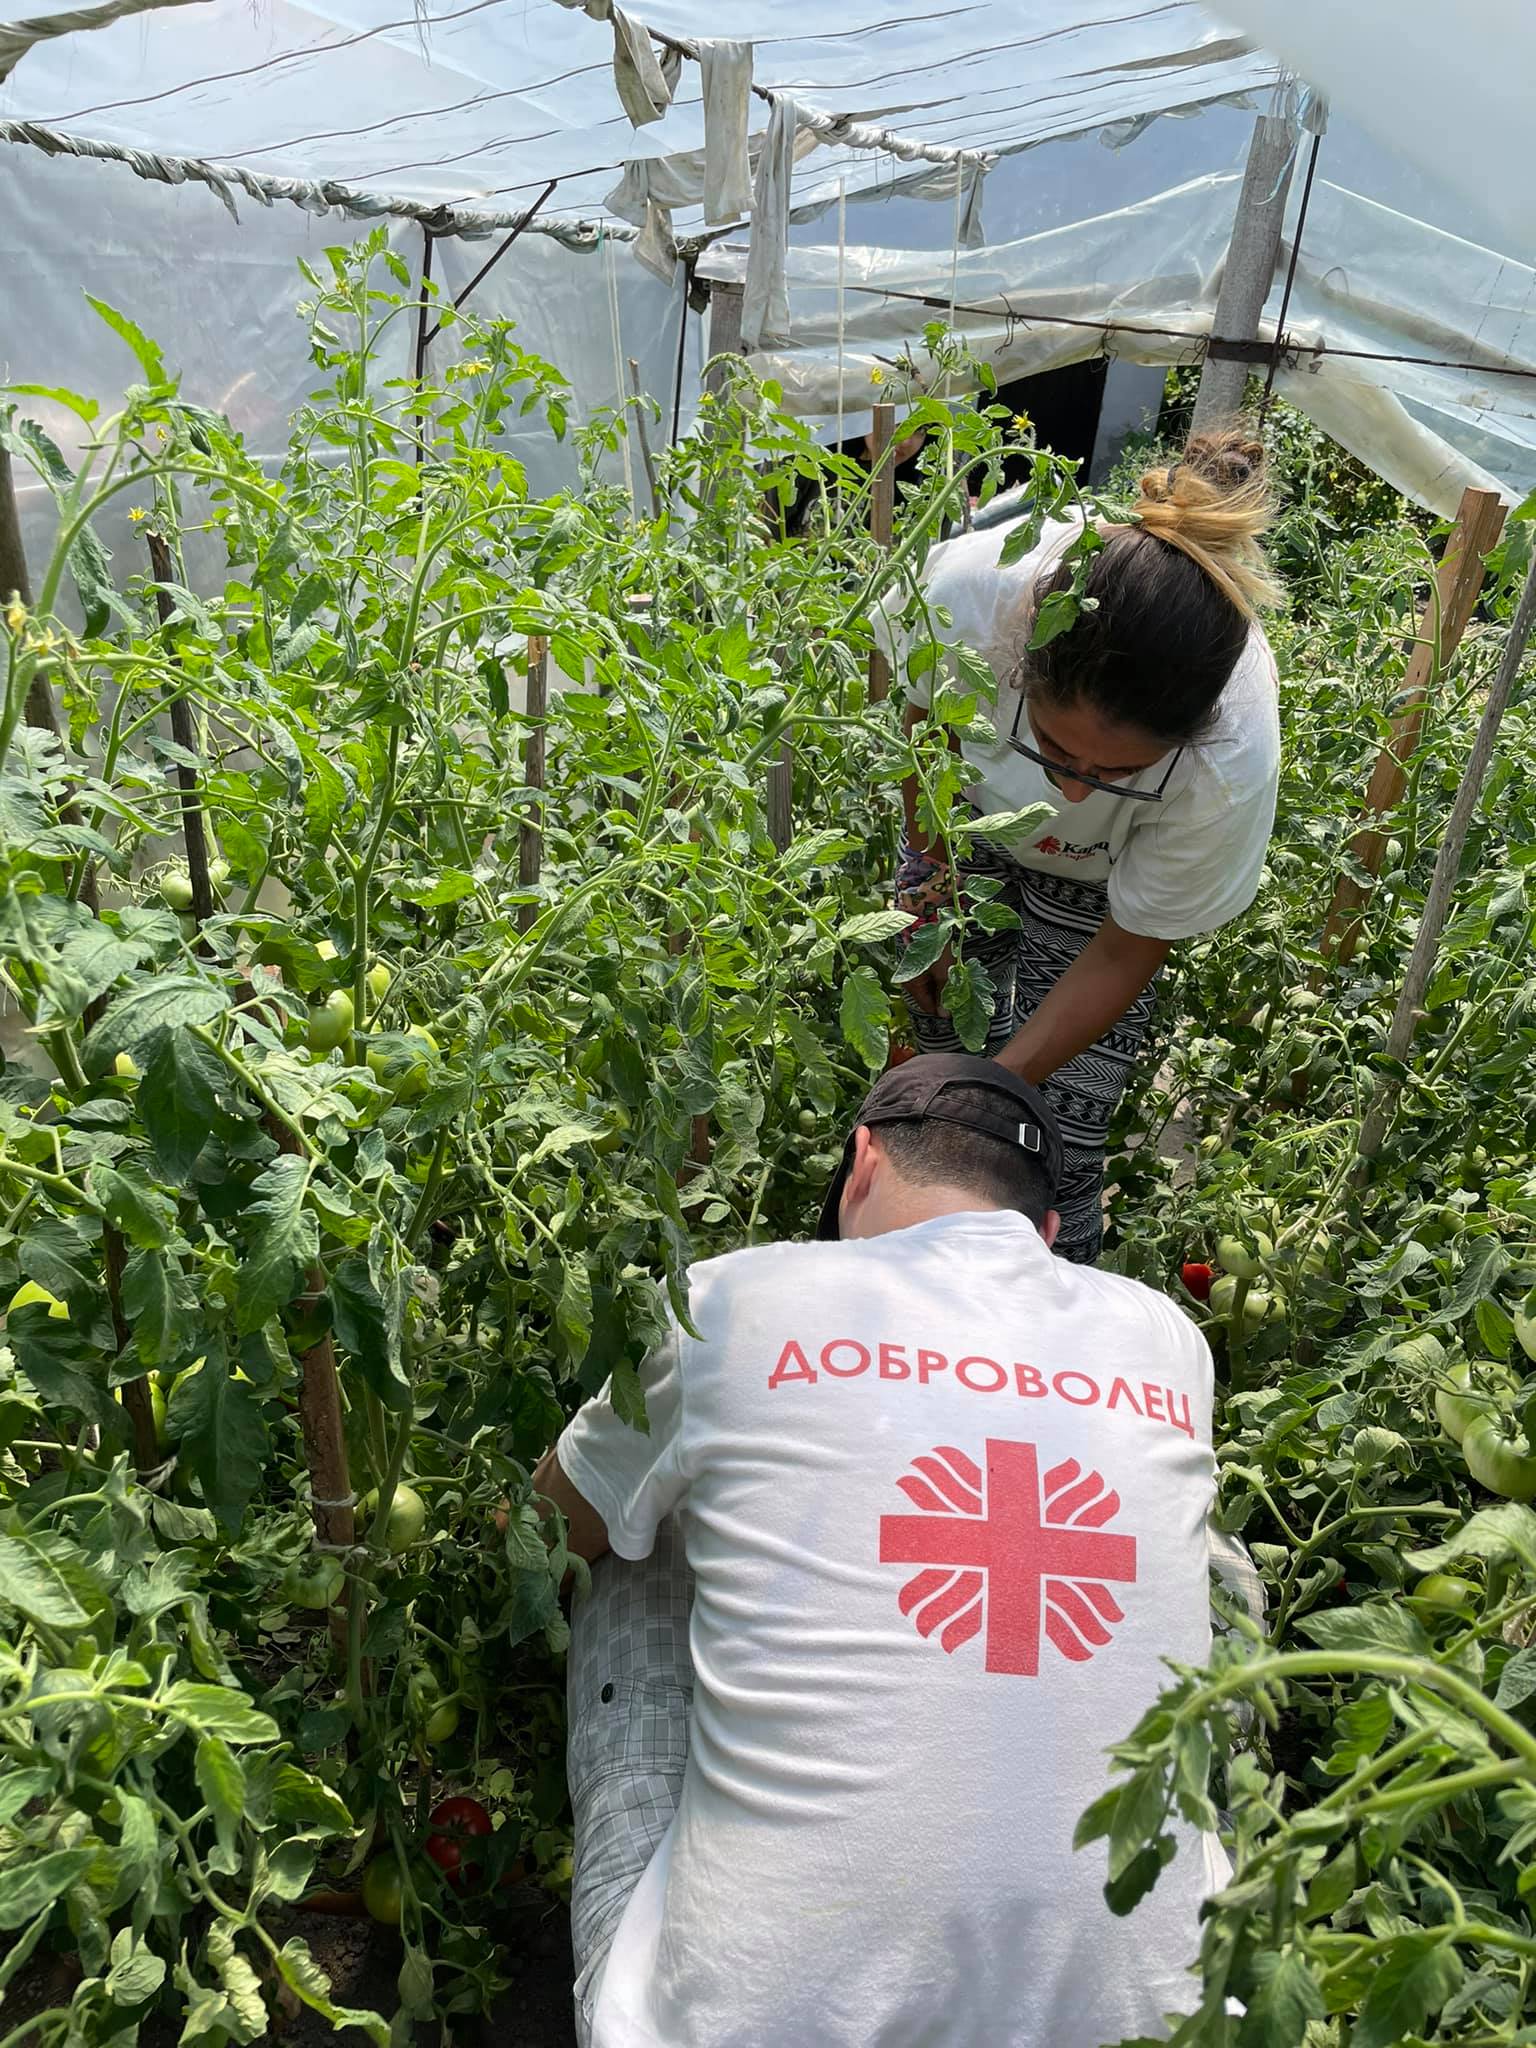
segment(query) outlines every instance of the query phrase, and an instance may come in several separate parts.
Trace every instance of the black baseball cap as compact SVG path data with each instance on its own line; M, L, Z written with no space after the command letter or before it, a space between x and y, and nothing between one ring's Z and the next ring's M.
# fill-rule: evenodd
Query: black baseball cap
M1048 1199L1053 1201L1063 1173L1063 1144L1057 1120L1039 1090L994 1060L961 1054L921 1054L887 1071L870 1091L856 1118L854 1129L901 1121L943 1120L1023 1148L1038 1156L1048 1185ZM852 1164L855 1138L851 1131L845 1146L842 1161L825 1199L816 1234L819 1240L838 1240L840 1199ZM985 1108L958 1101L956 1090L985 1092Z

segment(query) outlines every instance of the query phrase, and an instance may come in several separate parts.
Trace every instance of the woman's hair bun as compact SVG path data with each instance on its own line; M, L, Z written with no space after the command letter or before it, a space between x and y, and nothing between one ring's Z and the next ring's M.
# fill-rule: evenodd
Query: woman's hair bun
M1133 516L1143 531L1179 549L1198 565L1244 615L1251 618L1263 607L1278 602L1280 594L1263 552L1262 537L1273 519L1274 505L1267 477L1264 445L1244 428L1238 426L1193 436L1177 461L1145 472Z

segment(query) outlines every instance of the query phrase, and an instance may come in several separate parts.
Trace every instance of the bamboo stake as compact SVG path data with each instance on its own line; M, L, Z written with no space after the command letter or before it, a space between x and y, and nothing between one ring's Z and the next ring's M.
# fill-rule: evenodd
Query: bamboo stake
M1401 1064L1408 1054L1437 957L1472 817L1490 766L1501 721L1516 687L1524 651L1536 619L1536 571L1529 571L1497 674L1487 698L1475 740L1447 823L1415 941L1385 1044L1386 1056ZM1364 1118L1358 1146L1359 1171L1362 1175L1382 1147L1401 1083L1389 1073L1381 1074Z
M540 792L539 804L525 812L519 827L519 888L525 890L534 888L540 879L543 820L542 805L546 771L546 728L548 684L548 641L543 635L529 635L527 643L527 675L525 709L531 723L525 746L525 785ZM526 933L534 922L539 908L534 902L518 906L518 931Z
M1500 536L1505 512L1497 493L1469 488L1463 495L1405 675L1391 737L1379 755L1365 797L1365 814L1378 819L1395 809L1406 790L1409 764L1420 743L1426 710L1461 641L1479 597L1484 579L1484 558ZM1337 884L1320 943L1320 951L1346 965L1357 949L1363 928L1361 915L1370 891L1348 875ZM1350 840L1349 854L1373 876L1379 875L1388 834L1367 823Z
M894 513L894 464L889 458L895 430L895 406L889 402L874 405L871 441L871 469L870 530L876 545L888 551L892 544ZM869 656L869 701L882 702L890 692L891 670L884 652L877 648Z

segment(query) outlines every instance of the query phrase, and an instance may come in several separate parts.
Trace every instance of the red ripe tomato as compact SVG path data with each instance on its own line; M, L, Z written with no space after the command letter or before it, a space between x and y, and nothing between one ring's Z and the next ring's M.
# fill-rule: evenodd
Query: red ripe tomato
M1188 1291L1201 1302L1209 1302L1213 1279L1213 1272L1210 1264L1199 1262L1184 1263L1181 1270L1182 1281Z
M488 1837L493 1831L491 1816L481 1803L469 1796L455 1796L440 1802L430 1815L426 1851L428 1857L443 1873L449 1884L457 1890L479 1878L481 1866L463 1863L464 1846L475 1839Z

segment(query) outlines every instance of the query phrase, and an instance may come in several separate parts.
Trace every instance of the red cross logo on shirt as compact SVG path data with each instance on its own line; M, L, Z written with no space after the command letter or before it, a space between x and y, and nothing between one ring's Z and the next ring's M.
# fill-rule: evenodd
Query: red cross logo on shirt
M1046 1471L1042 1487L1035 1445L987 1439L985 1476L970 1458L951 1446L920 1456L896 1483L921 1513L883 1515L880 1522L880 1562L925 1567L903 1585L898 1605L925 1637L935 1635L950 1654L986 1627L985 1668L990 1672L1037 1676L1042 1631L1066 1659L1082 1663L1110 1642L1110 1626L1125 1617L1104 1582L1131 1583L1136 1580L1136 1540L1103 1529L1120 1512L1121 1501L1096 1470L1085 1474L1072 1458Z

